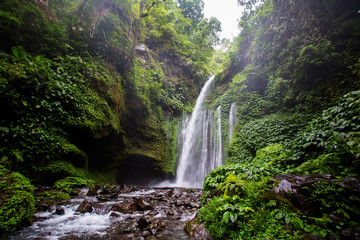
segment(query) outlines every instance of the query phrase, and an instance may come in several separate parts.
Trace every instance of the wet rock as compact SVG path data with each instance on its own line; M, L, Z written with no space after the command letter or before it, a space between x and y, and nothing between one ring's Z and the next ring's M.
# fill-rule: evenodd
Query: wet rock
M51 207L52 205L46 202L41 202L43 203L36 204L36 207L38 211L50 211L51 209Z
M167 193L169 194L166 194L170 197L174 198L182 196L182 191L180 189L176 188L172 189Z
M278 184L271 189L266 195L266 199L287 199L298 209L303 211L307 214L314 217L318 217L322 216L319 206L313 201L309 198L309 194L307 190L305 190L307 187L316 182L323 181L333 181L331 175L309 175L299 176L288 174L284 174L282 175L278 175L273 177Z
M150 225L151 222L147 219L143 217L142 217L138 219L137 223L139 228L143 229Z
M60 206L56 208L55 213L57 215L65 215L65 208Z
M36 216L36 214L33 218L34 223L35 222L42 221L46 220L50 218L50 216Z
M109 201L109 197L107 196L102 195L99 195L95 197L100 201L104 201L102 202Z
M129 224L124 228L123 232L127 233L128 232L134 232L138 230L138 226L137 222L133 222Z
M121 216L121 215L115 212L111 212L110 217L113 218L117 218Z
M112 193L111 189L104 187L100 189L99 194L103 195L112 194L113 192Z
M118 198L118 194L116 193L112 194L108 197L111 199L117 199Z
M152 216L154 216L158 214L158 212L156 211L151 211L147 213L147 215Z
M140 234L142 235L140 236L147 237L153 234L149 231L147 230L144 231Z
M136 199L137 210L142 211L148 210L152 210L155 208L149 204L149 203L142 199Z
M50 236L51 236L51 232L46 232L39 234L38 237L42 238L46 238Z
M130 234L128 235L127 235L125 239L136 239L134 234Z
M210 192L208 196L206 198L205 202L206 202L215 197L219 197L223 194L216 188L214 190Z
M356 178L348 178L346 179L342 179L340 186L341 184L341 186L354 192L360 193L360 180Z
M118 203L113 205L111 209L113 211L115 211L125 213L131 213L135 211L137 211L137 204L135 202L123 201L125 202Z
M89 196L96 196L98 193L98 189L96 188L90 188L87 193L86 195Z
M145 240L156 240L158 239L154 236L153 235L146 237Z
M101 187L97 184L93 184L95 185L92 185L89 189L87 193L87 196L93 196L97 195L100 188Z
M167 216L165 212L163 211L159 211L157 215L153 216L156 218L166 218Z
M351 240L349 239L354 239L353 236L352 232L349 230L342 230L341 233L341 239L347 240L347 239Z
M191 236L197 239L201 239L205 240L208 239L212 239L209 233L206 229L204 223L199 224L199 219L198 212L195 217L191 220L187 222L184 228L185 231Z
M88 201L84 200L79 206L76 210L76 212L85 213L90 213L94 211L94 208L93 207Z

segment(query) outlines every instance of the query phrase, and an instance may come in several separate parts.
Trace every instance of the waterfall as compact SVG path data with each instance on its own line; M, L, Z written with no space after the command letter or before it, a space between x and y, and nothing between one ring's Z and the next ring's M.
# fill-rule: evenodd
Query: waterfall
M190 118L183 114L182 123L182 130L179 135L179 157L176 175L176 186L189 187L202 187L205 178L211 169L215 168L222 164L223 160L223 146L221 130L221 110L219 106L214 113L210 108L209 110L203 109L204 102L209 91L214 77L211 77L205 84L197 100L192 114Z
M234 101L231 105L229 113L229 131L228 135L229 137L228 142L230 143L232 136L232 134L234 130L234 126L236 123L236 110L237 112L236 104Z

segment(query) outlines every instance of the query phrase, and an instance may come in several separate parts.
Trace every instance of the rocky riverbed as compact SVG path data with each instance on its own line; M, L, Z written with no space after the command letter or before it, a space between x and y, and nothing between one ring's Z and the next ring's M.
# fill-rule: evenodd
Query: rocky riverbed
M188 234L184 229L186 222L194 218L200 207L201 194L201 190L197 189L175 188L161 188L145 187L123 186L117 185L113 186L98 188L90 188L81 189L78 195L66 201L58 202L54 205L40 204L32 225L14 233L3 237L3 239L89 239L144 239L148 240L155 239L197 239ZM200 239L208 239L205 235Z

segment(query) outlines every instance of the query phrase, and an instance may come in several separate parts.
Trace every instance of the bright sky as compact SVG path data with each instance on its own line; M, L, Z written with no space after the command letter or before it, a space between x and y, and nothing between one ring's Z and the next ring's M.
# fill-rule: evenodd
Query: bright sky
M241 15L242 10L237 4L237 0L203 0L205 4L204 8L204 12L205 18L209 19L212 17L216 17L222 24L222 33L220 33L220 39L227 38L231 40L239 34L239 30L237 26L238 21L237 20Z

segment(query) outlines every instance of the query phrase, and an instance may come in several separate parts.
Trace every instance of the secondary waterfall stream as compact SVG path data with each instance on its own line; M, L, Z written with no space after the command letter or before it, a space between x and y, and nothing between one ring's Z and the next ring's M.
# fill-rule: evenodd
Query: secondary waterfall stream
M203 184L204 179L211 169L215 168L221 165L223 161L223 148L221 122L221 110L220 105L214 113L212 109L204 109L204 103L211 87L214 77L211 77L205 84L197 100L192 114L190 119L185 115L183 116L182 123L182 131L180 132L179 143L179 160L176 175L176 186L186 187L201 188Z
M234 127L236 123L236 110L237 112L236 104L234 101L231 105L229 112L229 130L228 137L229 135L228 142L230 143L232 136L233 130L234 132Z

